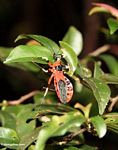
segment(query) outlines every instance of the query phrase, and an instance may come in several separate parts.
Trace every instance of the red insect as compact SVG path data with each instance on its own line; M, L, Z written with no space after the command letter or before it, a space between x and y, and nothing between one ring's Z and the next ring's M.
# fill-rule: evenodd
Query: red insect
M62 103L66 103L70 101L73 95L73 86L69 79L66 77L64 75L63 68L64 70L65 66L61 64L61 62L60 58L57 58L57 59L53 64L49 62L48 64L50 68L49 69L50 72L52 72L52 74L48 81L48 87L49 87L50 84L53 78L54 78L54 84L57 95L59 99ZM47 94L48 88L47 88L46 87L46 91L44 95L45 96Z

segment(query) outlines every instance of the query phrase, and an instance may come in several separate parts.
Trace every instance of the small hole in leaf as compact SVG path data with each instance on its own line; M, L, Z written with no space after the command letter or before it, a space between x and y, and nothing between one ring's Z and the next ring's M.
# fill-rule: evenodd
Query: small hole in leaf
M27 123L31 122L33 119L29 119L25 122Z

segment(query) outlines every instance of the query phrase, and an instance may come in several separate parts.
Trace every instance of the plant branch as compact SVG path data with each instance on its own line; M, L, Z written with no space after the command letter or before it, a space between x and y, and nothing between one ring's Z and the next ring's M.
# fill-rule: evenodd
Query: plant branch
M76 136L83 133L84 132L88 130L85 128L83 128L81 129L77 132L76 133L72 133L68 135L63 138L64 141L70 141Z
M118 94L116 97L112 98L110 98L110 101L111 103L108 108L108 111L111 112L113 108L118 101Z
M8 101L8 105L17 105L27 100L35 95L39 93L39 92L40 91L36 90L34 91L33 91L27 94L22 96L18 99L16 100L12 100Z
M52 145L64 145L71 141L73 138L80 134L81 134L87 130L86 128L84 128L80 129L78 132L74 133L71 133L63 137L61 141L57 141L52 143Z
M105 52L109 50L110 49L110 45L109 44L105 44L107 45L102 45L104 46L100 47L92 52L88 54L90 55L88 56L96 56L100 55L100 54Z

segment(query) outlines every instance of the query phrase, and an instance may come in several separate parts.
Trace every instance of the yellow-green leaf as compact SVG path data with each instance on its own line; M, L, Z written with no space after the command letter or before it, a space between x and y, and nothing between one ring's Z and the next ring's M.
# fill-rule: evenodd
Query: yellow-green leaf
M63 54L66 61L67 61L67 65L69 66L69 72L68 73L69 75L73 75L74 71L75 72L77 65L78 61L77 56L75 52L71 46L67 43L62 41L59 42L62 49Z
M44 64L45 63L48 61L52 61L51 62L53 61L53 57L51 51L45 47L44 46L36 45L22 45L15 47L11 52L4 62L5 63L21 62L35 62Z

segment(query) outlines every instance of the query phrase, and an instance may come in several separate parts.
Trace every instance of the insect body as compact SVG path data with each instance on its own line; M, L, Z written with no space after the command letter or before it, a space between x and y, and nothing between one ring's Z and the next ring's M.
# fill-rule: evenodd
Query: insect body
M50 68L49 69L50 72L52 72L52 74L48 81L48 88L50 84L53 78L54 78L54 84L57 95L59 99L62 103L66 103L70 101L73 95L73 86L69 79L68 78L64 76L63 69L66 67L62 65L60 59L56 59L58 60L52 64L49 62L48 64ZM47 89L45 93L47 93L47 90L49 89Z

